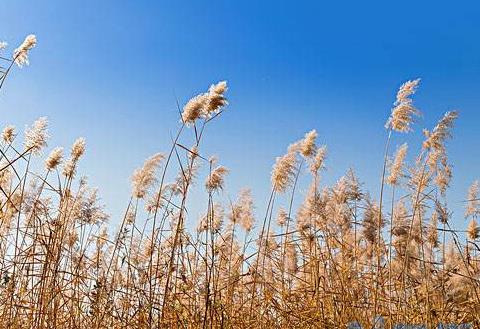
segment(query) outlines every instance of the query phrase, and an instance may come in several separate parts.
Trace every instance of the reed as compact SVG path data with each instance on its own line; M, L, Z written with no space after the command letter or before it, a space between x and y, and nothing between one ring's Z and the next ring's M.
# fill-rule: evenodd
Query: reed
M432 130L424 130L424 141L418 155L409 161L402 133L411 133L415 117L421 113L414 105L413 96L420 83L419 79L405 82L399 89L386 125L386 140L380 180L381 188L378 202L371 196L351 169L332 186L321 183L327 161L327 147L319 144L317 131L310 130L275 160L271 174L271 190L266 209L256 209L250 189L240 190L238 197L230 196L226 187L230 170L202 151L202 141L208 137L208 128L227 114L227 81L214 84L179 108L179 127L169 151L152 155L131 177L132 191L118 228L110 224L97 193L76 170L87 148L85 138L76 139L67 158L62 147L52 148L45 160L49 135L47 118L40 118L27 128L22 138L14 126L6 126L0 136L0 328L224 328L283 327L346 328L354 323L366 328L394 328L396 324L423 324L430 329L448 323L469 323L474 327L480 326L480 258L478 217L480 213L479 184L476 180L466 194L465 229L453 228L445 196L453 173L446 150L458 112L447 112ZM27 66L29 53L37 42L32 34L13 53L11 58L1 57L6 64L0 74L0 89L15 66ZM308 193L297 208L295 203L302 175L310 178ZM187 210L191 199L205 203L205 214L199 219ZM204 193L191 190L191 186L204 178Z

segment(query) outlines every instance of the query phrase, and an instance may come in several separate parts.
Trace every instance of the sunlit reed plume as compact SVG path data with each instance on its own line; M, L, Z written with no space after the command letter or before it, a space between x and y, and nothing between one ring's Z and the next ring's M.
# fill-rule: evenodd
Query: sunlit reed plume
M411 129L410 125L413 121L413 116L420 114L418 110L414 107L411 97L416 91L417 88L420 81L420 79L406 81L400 88L397 94L396 100L393 107L391 115L386 124L386 128L390 128L398 132L409 132Z
M477 180L473 182L468 191L467 198L467 204L465 213L465 217L469 217L471 216L475 217L480 215L480 200L479 196L480 182Z
M27 127L25 134L25 150L30 151L36 154L40 153L43 147L47 146L48 132L48 121L46 117L41 117L34 122L31 127Z
M226 167L222 166L218 166L212 170L210 174L205 183L206 189L209 191L217 191L222 189L224 185L224 178L227 173L228 173L228 169Z
M393 185L397 185L402 175L402 171L408 147L406 143L399 147L397 151L394 159L390 167L390 173L385 180L387 184Z
M290 149L288 153L283 156L277 158L272 170L271 177L271 181L273 189L280 193L285 192L292 182L295 171L297 161L296 157L296 153Z
M13 57L15 61L15 62L19 67L23 67L25 65L29 65L29 60L28 55L30 50L36 46L37 42L36 36L34 35L28 35L25 39L23 43L14 51Z
M445 114L443 117L434 128L432 132L424 129L424 134L426 138L422 146L426 149L432 149L436 151L443 151L445 147L444 143L447 139L451 137L451 130L453 127L454 122L458 115L456 111L445 112Z
M72 146L71 151L71 157L73 160L74 161L78 161L83 154L84 154L86 146L86 143L85 138L81 137L76 140Z
M15 137L15 127L11 125L9 125L5 127L2 132L2 140L7 144L8 144L12 143Z
M222 108L228 104L228 102L224 95L227 90L227 85L226 81L222 81L210 87L207 93L203 93L196 96L189 100L183 109L182 116L183 122L190 125L194 123L197 119L202 118L210 118L214 114L219 112Z
M315 174L324 167L324 163L326 158L327 152L327 148L325 145L320 147L316 150L315 156L312 161L310 167L310 171L314 174Z
M45 166L47 170L53 170L61 163L63 156L63 149L62 147L58 147L54 149L53 149L49 155L45 162Z
M478 225L477 221L474 219L472 219L469 224L467 230L467 235L470 240L475 240L479 238L480 232L480 228Z
M277 224L282 227L285 226L288 220L288 214L284 208L280 208L277 215Z
M316 139L318 135L316 131L317 130L313 130L307 133L306 133L300 147L300 152L303 156L307 158L311 157L315 154L316 146Z
M143 166L135 170L133 174L131 179L132 185L132 195L135 197L140 199L145 197L146 194L149 189L155 182L155 172L158 167L164 158L164 154L158 153L152 156L145 161Z

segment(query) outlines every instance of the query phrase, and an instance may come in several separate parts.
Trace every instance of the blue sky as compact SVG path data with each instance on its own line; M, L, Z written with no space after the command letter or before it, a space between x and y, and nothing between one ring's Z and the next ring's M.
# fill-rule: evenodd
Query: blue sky
M182 103L214 82L224 79L228 80L230 105L224 115L209 128L202 152L207 155L217 154L223 164L232 169L227 181L227 191L233 196L242 186L251 186L258 201L260 216L270 186L269 177L274 158L284 153L288 144L302 137L305 132L314 128L319 132L320 142L328 145L329 157L324 182L331 184L353 166L366 186L374 194L378 191L385 131L383 127L398 87L405 80L421 77L422 83L415 100L423 115L415 126L415 134L395 136L395 143L411 142L411 151L417 151L423 127L431 128L446 110L459 109L460 115L449 150L450 158L454 165L454 178L449 197L459 225L463 225L461 202L472 179L480 177L479 115L480 95L480 5L466 2L421 1L169 1L36 1L2 0L0 7L0 39L9 42L12 50L29 32L38 35L38 47L31 52L31 66L13 73L0 97L1 124L13 123L20 128L43 115L50 117L52 137L50 147L60 145L68 147L78 135L87 137L88 149L80 171L89 176L91 184L100 188L100 193L115 221L128 202L131 172L153 153L167 150L171 136L178 125L175 97Z

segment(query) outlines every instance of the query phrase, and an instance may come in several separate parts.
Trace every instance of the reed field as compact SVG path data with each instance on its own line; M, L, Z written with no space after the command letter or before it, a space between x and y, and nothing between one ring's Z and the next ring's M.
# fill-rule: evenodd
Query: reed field
M222 190L235 168L222 167L222 161L202 152L202 143L209 138L209 126L222 124L222 117L229 114L227 81L216 82L178 108L179 122L171 122L179 128L173 135L171 147L146 159L131 175L131 198L125 201L123 218L110 219L100 200L101 190L92 189L77 167L88 147L83 137L65 149L48 144L48 120L42 116L23 131L7 124L1 134L0 157L0 328L349 328L408 328L402 325L421 325L425 328L445 328L449 325L468 324L468 328L480 328L480 227L476 220L480 214L479 183L472 173L472 186L465 186L464 217L454 222L466 225L454 228L446 195L453 172L446 146L453 135L458 112L446 112L436 125L423 130L423 144L411 147L421 152L411 155L404 134L421 134L421 127L412 132L417 116L431 116L416 109L414 97L422 82L417 78L392 87L392 94L399 88L391 108L385 111L385 142L385 148L375 151L383 155L382 172L378 173L379 194L370 195L352 169L329 187L322 180L328 166L327 146L317 143L317 132L312 129L286 147L284 154L272 160L270 177L271 187L265 209L254 206L260 203L247 187L230 200ZM0 42L0 97L8 91L8 82L35 51L36 37L31 34L13 53ZM187 206L189 200L204 200L204 214L190 213ZM300 201L299 188L309 189L304 199ZM309 186L300 186L307 177Z

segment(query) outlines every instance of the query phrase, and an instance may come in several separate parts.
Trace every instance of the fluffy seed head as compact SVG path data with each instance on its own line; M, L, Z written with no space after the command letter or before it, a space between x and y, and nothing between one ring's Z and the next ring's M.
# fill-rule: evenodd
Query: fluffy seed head
M327 148L324 144L324 146L319 147L316 152L315 156L310 166L310 171L314 174L318 173L318 171L324 167L324 163L327 153Z
M86 143L85 138L81 137L82 138L78 138L74 143L71 150L71 156L74 161L78 161L79 158L83 155L85 151Z
M62 172L65 177L71 178L75 175L76 171L76 162L72 161L74 160L70 158L64 163Z
M212 170L210 174L205 183L206 189L211 192L211 191L220 190L223 188L225 175L228 173L228 169L226 167L222 166L217 166L216 168Z
M437 214L438 221L443 224L447 224L449 220L450 215L446 206L441 204L440 202L436 202L435 205L435 211Z
M392 164L391 164L389 176L386 179L386 183L392 185L397 185L400 177L402 173L402 170L408 147L406 143L399 147L397 151L394 159Z
M366 208L364 213L362 234L366 241L372 244L379 241L377 241L378 237L377 236L379 219L382 227L384 223L383 221L383 217L380 213L380 209L378 205L374 202L367 200Z
M398 104L409 100L409 97L413 95L415 93L420 81L420 79L416 79L414 80L410 80L406 82L402 85L397 93L396 104Z
M13 57L15 61L15 62L19 67L23 67L25 65L29 65L29 61L28 56L29 51L36 46L37 42L36 36L34 35L28 35L25 39L23 43L14 51Z
M458 112L454 111L450 111L445 113L445 114L435 127L432 132L427 131L429 130L424 130L424 134L426 138L422 146L426 149L431 149L439 151L443 151L445 147L445 141L452 136L451 133L455 119L458 117Z
M238 215L238 222L240 226L248 232L252 230L255 221L254 212L254 207L253 198L251 192L251 190L247 189L243 189L240 193L239 198L237 203Z
M469 224L467 230L467 235L470 240L475 240L479 238L480 236L480 228L478 225L478 224L475 219L472 219Z
M441 193L441 195L445 195L446 191L449 186L452 176L452 169L448 163L444 162L437 170L436 172L435 183L438 187Z
M433 212L430 223L429 224L427 230L427 240L429 244L433 247L437 247L438 245L438 227L437 229L438 221L438 214L435 212Z
M53 149L48 157L45 162L45 166L47 170L52 170L54 169L61 163L63 155L63 148L61 147L55 147L57 148Z
M223 224L224 215L224 211L223 207L219 204L215 203L211 209L205 214L201 217L197 227L197 230L199 233L207 231L207 230L218 231L220 230Z
M410 126L413 121L413 116L420 114L418 110L413 106L413 102L411 97L415 92L421 79L406 81L400 88L397 94L396 100L393 107L391 115L387 121L385 127L399 132L408 132L411 130Z
M6 42L0 41L0 50L1 50L5 49L8 45Z
M27 128L25 132L25 150L30 150L34 153L38 154L47 144L48 134L48 121L46 117L41 117L34 122L32 126Z
M15 128L13 125L9 125L5 127L2 132L2 139L5 143L9 144L12 143L15 137Z
M206 93L202 93L189 100L183 109L182 116L182 121L188 125L192 125L198 118L209 118L213 115L219 112L222 108L228 104L228 102L224 95L227 90L227 85L226 81L222 81L212 85Z
M231 208L231 212L228 217L232 224L238 224L248 232L252 229L255 220L253 211L254 209L253 200L250 189L242 189L239 194L237 201L233 204Z
M221 81L216 84L212 84L209 89L209 93L222 94L224 94L227 90L228 89L226 81Z
M289 145L287 149L287 152L290 153L298 153L300 154L302 144L303 140L299 140L301 141L298 141Z
M282 193L286 191L293 179L295 169L297 160L294 152L291 151L283 156L277 158L272 170L271 177L272 186L275 191Z
M3 159L1 161L0 159L0 164L1 168L6 168L1 171L0 172L0 187L4 188L10 184L12 176L12 170L10 166L9 168L8 162Z
M203 116L207 118L211 117L214 114L218 113L222 108L228 104L228 102L224 95L227 90L227 81L221 81L216 84L211 85L207 94L206 102L204 111Z
M478 225L477 221L474 219L472 219L468 225L467 231L467 235L470 240L475 240L479 238L480 236L480 228Z
M149 158L145 161L143 167L137 169L134 172L131 179L132 185L132 193L134 197L139 198L143 198L146 194L148 190L155 181L155 172L158 167L160 163L164 158L164 154L158 153Z
M199 151L198 146L194 145L195 146L192 146L187 155L188 155L189 159L192 160L199 156Z
M479 196L480 182L477 180L473 182L468 191L467 198L467 204L465 213L465 217L467 218L471 216L475 217L479 215L480 213L480 201Z
M315 143L318 135L316 131L317 130L311 130L310 132L306 133L302 142L301 145L300 151L303 156L307 158L312 157L315 153L316 147Z
M203 112L203 110L207 101L207 94L200 94L190 99L184 107L182 114L182 120L187 124L193 124L196 120L200 118Z
M277 224L282 227L287 223L288 219L288 214L285 209L281 208L280 207L277 217Z

